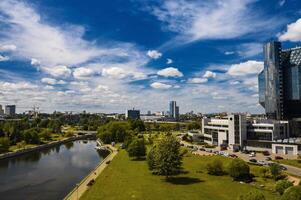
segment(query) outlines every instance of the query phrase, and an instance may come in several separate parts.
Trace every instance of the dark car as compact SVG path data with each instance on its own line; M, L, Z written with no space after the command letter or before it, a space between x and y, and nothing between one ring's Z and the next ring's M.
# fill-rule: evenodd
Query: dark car
M273 159L270 157L266 157L265 161L266 160L267 161L271 161Z
M285 159L283 157L279 156L275 156L275 160L280 160Z
M257 163L257 160L255 159L250 159L249 162L256 163Z
M248 154L251 153L247 150L243 150L242 153L244 154Z
M238 156L234 154L230 154L229 156L233 158L238 158Z
M265 156L269 156L271 154L267 151L264 151L261 153Z
M284 166L282 165L281 165L280 164L280 169L284 171L288 169Z

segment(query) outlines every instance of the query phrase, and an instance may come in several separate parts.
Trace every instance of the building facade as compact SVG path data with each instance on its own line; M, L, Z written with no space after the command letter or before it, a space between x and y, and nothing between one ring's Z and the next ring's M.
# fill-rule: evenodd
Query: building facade
M2 105L0 105L0 115L4 115L4 111L2 107Z
M125 114L125 118L128 119L130 119L135 120L140 119L140 110L130 109L132 110L127 110Z
M176 101L170 101L169 106L169 117L174 119L175 120L179 120L179 106L177 106Z
M262 72L258 75L259 89L259 102L265 109L266 114L269 119L284 120L289 120L301 117L301 47L283 50L280 42L274 42L270 42L264 45L264 68Z
M5 115L15 115L16 113L16 106L14 105L6 105L5 108Z

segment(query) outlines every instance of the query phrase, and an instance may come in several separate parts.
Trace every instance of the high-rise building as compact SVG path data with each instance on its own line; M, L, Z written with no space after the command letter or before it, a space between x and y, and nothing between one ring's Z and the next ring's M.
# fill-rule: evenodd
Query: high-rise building
M258 75L259 87L259 102L265 109L266 114L268 118L272 119L283 120L288 120L301 117L301 47L283 50L280 42L273 41L268 43L264 45L264 70Z
M4 115L4 111L2 107L2 105L0 105L0 115Z
M179 119L179 106L176 105L176 101L170 101L169 108L169 117L174 119L177 120Z
M140 110L135 110L134 108L130 110L128 110L126 111L125 116L126 119L131 119L135 120L140 119Z
M15 115L16 113L16 106L14 105L6 105L5 108L5 114L8 115Z

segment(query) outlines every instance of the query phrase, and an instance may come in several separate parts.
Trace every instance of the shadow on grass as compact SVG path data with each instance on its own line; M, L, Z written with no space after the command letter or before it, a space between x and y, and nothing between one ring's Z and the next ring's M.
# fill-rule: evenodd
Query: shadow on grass
M139 158L134 158L130 160L132 161L145 161L147 159L145 157L141 157Z
M194 184L202 182L205 182L197 178L187 177L170 177L164 180L167 180L165 181L176 185L187 185Z

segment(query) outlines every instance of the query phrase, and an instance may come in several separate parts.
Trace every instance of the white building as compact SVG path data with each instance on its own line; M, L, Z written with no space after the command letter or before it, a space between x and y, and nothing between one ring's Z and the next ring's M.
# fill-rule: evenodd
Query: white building
M0 105L0 115L4 115L4 108L3 110L2 105Z

